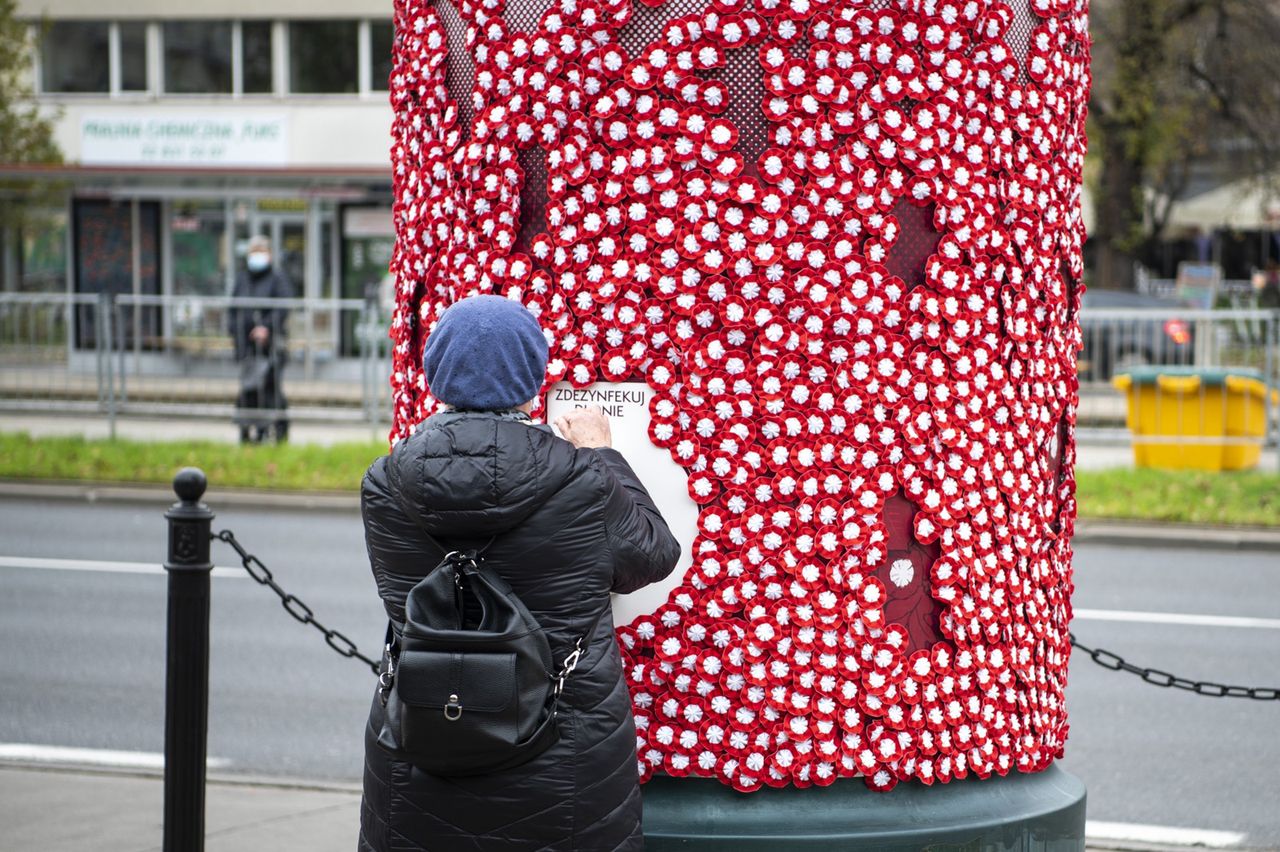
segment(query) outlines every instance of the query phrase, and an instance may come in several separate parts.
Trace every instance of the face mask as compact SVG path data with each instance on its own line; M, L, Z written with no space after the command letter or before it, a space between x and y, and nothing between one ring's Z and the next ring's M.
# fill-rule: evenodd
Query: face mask
M253 272L260 272L266 270L270 265L270 254L259 252L255 252L247 255L247 268Z

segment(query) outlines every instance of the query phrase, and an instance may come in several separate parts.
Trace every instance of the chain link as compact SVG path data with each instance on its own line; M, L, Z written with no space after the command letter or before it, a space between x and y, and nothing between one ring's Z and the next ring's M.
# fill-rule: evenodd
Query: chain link
M1113 671L1123 671L1138 676L1146 683L1165 688L1175 688L1210 697L1248 698L1255 700L1280 700L1280 688L1235 686L1206 681L1196 681L1154 668L1146 668L1130 663L1116 653L1100 648L1090 648L1078 642L1072 632L1070 639L1072 646L1085 653L1098 665ZM379 673L379 663L362 654L352 640L338 630L327 628L315 618L313 610L299 598L284 591L275 580L272 572L255 556L247 552L230 530L222 530L213 537L230 545L240 557L245 570L256 582L269 588L278 596L285 611L300 623L311 625L322 633L328 646L343 657L358 659L368 665L376 677Z
M321 632L328 646L343 657L357 659L368 665L376 677L379 672L379 663L360 653L354 642L338 630L327 628L315 618L313 610L299 598L284 591L275 580L272 572L255 556L247 552L229 529L216 533L213 537L228 544L237 552L247 573L258 583L271 589L279 598L282 606L289 615L304 625L311 625Z
M1280 700L1280 688L1252 687L1228 685L1206 681L1197 681L1152 668L1146 668L1130 663L1115 653L1102 649L1090 648L1078 642L1073 634L1069 634L1072 646L1085 653L1098 665L1113 671L1123 671L1138 676L1146 683L1165 688L1175 688L1211 697L1247 698L1257 700Z

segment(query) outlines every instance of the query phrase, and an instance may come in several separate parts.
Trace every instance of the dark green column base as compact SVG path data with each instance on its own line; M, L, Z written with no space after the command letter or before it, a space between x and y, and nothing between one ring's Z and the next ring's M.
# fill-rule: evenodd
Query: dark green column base
M931 786L903 783L887 794L869 791L860 779L842 779L828 787L766 789L742 795L712 779L658 777L643 786L645 851L694 850L701 852L787 852L791 850L884 850L890 852L929 850L1035 852L1076 852L1084 849L1086 789L1080 780L1053 765L1044 772L959 781Z

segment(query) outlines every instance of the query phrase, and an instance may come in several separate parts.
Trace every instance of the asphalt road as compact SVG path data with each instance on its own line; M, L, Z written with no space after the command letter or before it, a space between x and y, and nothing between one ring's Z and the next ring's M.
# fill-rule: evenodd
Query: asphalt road
M155 752L163 751L166 599L166 576L0 568L5 593L0 596L0 684L0 742L22 742ZM214 578L211 598L209 756L229 760L231 769L256 774L349 780L361 777L362 733L375 682L369 668L331 652L318 632L289 618L272 592L246 578ZM343 631L368 655L376 658L386 624L369 570L358 513L290 512L219 509L214 530L228 528L275 573L277 582L309 604L322 622ZM0 555L162 563L166 554L166 522L160 507L0 500ZM239 564L229 546L214 541L213 561L222 567Z
M163 575L15 567L14 556L160 564L166 552L164 506L0 500L0 742L150 752L163 750L165 579ZM1068 697L1072 725L1065 766L1089 787L1089 818L1095 820L1241 832L1248 847L1280 848L1280 737L1280 703L1208 698L1143 684L1133 676L1103 670L1078 653L1073 659ZM362 728L374 685L366 667L328 651L319 633L288 618L270 591L242 577L213 579L209 755L227 761L222 772L352 781L360 777ZM1077 546L1075 607L1080 610L1134 611L1280 619L1280 559L1274 554L1081 546ZM364 650L375 656L385 625L367 565L357 513L221 509L213 528L231 528L323 622L346 632ZM1136 662L1196 678L1235 684L1280 686L1280 628L1170 624L1078 617L1072 628L1082 643L1109 648ZM215 541L214 562L236 565L232 550Z
M1078 652L1072 657L1067 698L1071 728L1063 767L1083 779L1089 791L1088 818L1242 832L1249 847L1280 848L1280 738L1280 701L1214 698L1148 685L1133 675L1105 670ZM1280 618L1280 558L1274 553L1219 552L1194 549L1146 549L1079 545L1076 551L1074 608L1252 617L1273 620ZM1189 678L1235 685L1280 687L1280 629L1105 621L1077 617L1071 628L1081 643L1114 651L1132 662Z

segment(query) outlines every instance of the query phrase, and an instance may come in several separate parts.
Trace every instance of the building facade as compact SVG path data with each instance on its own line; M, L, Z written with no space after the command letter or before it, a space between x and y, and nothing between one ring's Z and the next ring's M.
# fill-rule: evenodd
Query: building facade
M35 50L31 74L40 105L57 115L57 137L66 165L34 170L0 164L10 176L35 174L65 186L65 204L4 243L3 290L179 297L229 295L249 237L261 233L271 239L277 260L290 274L297 295L313 299L363 298L375 290L385 275L393 241L390 200L388 81L392 39L391 6L383 3L225 0L209 7L178 7L149 0L20 0L19 15L31 25ZM335 352L352 348L341 322L331 332Z

